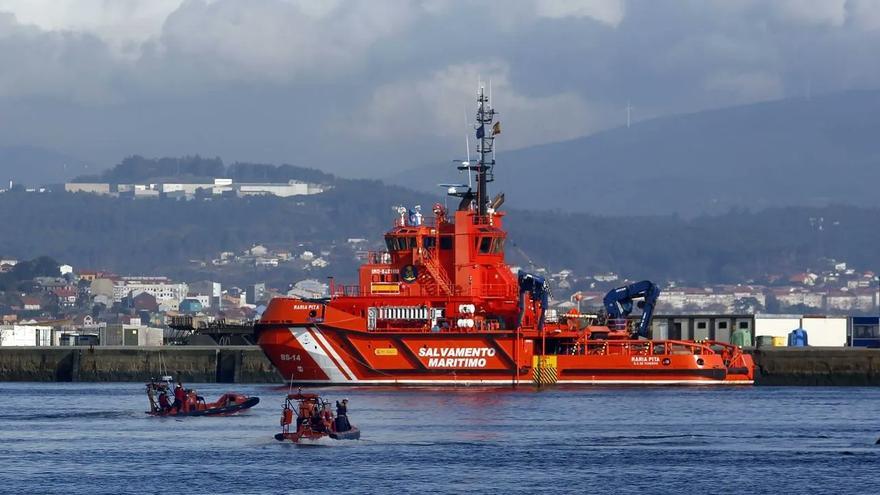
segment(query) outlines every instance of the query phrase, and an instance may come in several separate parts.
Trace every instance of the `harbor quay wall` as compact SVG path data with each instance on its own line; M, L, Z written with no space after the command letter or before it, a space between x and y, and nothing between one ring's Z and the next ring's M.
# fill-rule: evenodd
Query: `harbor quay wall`
M140 382L166 374L185 382L208 383L282 383L283 379L257 346L193 346L121 347L97 346L93 347L0 347L0 381L127 381ZM752 355L756 365L755 380L757 385L851 386L880 385L880 349L811 347L805 348L770 347L745 350Z
M105 346L73 347L0 347L0 381L82 381L86 382L119 381L141 382L166 374L185 382L208 383L282 383L281 377L257 346L203 346L115 347Z
M761 385L820 386L857 386L880 385L880 349L828 347L808 347L800 348L778 347L768 347L749 350L755 362L755 383Z

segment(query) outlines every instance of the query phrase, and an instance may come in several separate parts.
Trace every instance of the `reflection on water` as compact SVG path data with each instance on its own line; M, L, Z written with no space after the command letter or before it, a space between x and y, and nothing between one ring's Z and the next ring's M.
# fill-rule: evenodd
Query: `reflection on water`
M262 398L260 405L245 414L230 417L156 418L146 416L147 403L140 384L66 384L2 383L0 389L4 407L0 413L0 493L283 493L295 490L318 493L333 490L382 493L440 491L490 493L506 492L709 493L880 493L880 446L872 445L879 434L880 389L872 388L664 388L500 389L319 389L330 401L349 397L351 421L362 429L363 441L330 443L328 448L303 448L274 440L286 387L242 385L233 388ZM206 384L196 386L207 399L220 395L230 386Z

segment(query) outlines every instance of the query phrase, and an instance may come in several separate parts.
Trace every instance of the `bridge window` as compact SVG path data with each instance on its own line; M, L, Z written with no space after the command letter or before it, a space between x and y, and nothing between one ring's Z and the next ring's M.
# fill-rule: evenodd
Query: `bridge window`
M502 238L496 238L493 243L492 249L492 253L495 254L499 254L503 253L504 239Z
M423 243L424 248L428 249L432 249L434 248L436 243L436 239L433 237L424 237L422 241Z
M440 239L440 249L443 250L451 250L453 246L453 238L450 236L441 236Z
M481 237L479 241L479 252L482 254L488 254L491 252L492 238L490 237Z
M417 241L416 237L412 236L413 237L386 237L386 245L389 252L394 251L398 251L410 249L415 248Z

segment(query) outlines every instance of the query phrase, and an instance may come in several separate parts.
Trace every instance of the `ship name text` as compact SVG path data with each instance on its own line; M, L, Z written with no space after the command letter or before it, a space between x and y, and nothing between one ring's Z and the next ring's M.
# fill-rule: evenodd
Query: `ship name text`
M654 366L660 364L660 358L656 356L631 356L631 364L639 366Z
M424 347L419 350L419 357L429 357L427 365L430 368L482 368L486 367L487 361L486 357L493 357L497 354L495 349L486 347L442 348L430 348Z

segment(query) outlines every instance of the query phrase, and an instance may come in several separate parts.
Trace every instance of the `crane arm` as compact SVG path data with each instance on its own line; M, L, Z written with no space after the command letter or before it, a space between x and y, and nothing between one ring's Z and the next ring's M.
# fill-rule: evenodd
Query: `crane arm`
M609 318L625 318L632 312L634 299L641 299L638 305L643 311L637 331L638 336L647 337L657 300L660 294L660 289L650 281L645 280L608 291L604 299L603 303Z
M541 306L541 310L540 317L538 321L538 330L543 329L546 310L549 304L549 299L550 293L549 286L544 278L536 275L525 272L521 270L518 273L518 280L520 299L520 314L519 321L521 326L525 311L525 294L529 294L533 303L540 302Z

